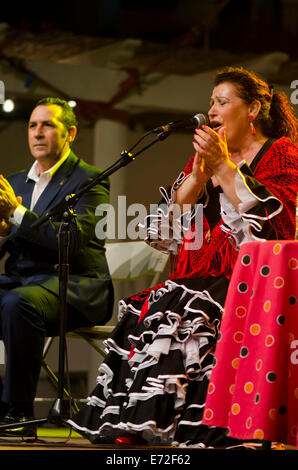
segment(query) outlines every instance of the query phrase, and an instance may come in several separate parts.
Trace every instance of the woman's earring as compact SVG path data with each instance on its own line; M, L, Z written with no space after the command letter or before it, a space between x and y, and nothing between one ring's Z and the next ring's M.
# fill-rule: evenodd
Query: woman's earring
M256 130L253 123L253 116L248 116L249 123L250 127L250 131L252 135L255 135L256 134Z

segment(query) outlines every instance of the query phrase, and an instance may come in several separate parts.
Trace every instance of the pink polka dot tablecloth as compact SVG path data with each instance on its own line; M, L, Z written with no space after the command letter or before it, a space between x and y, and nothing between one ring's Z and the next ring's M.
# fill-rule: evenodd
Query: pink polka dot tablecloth
M298 447L298 297L298 241L248 242L241 247L228 291L220 333L215 355L215 365L211 375L203 421L207 425L229 428L229 436L241 439L256 439L281 442Z

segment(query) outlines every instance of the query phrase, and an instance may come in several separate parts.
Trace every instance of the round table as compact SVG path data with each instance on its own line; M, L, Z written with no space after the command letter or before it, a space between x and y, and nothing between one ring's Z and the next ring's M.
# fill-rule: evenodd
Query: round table
M298 241L283 241L248 242L241 246L230 284L225 304L219 339L215 354L215 363L210 380L203 421L205 424L229 429L229 436L241 439L256 439L280 442L298 446L298 302Z

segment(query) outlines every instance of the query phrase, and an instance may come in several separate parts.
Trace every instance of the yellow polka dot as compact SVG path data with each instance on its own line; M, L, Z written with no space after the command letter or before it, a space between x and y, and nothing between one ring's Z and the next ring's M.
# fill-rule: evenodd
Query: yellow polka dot
M244 391L247 393L252 393L252 392L254 388L254 386L252 382L249 382L245 383L244 387Z
M253 437L255 439L262 440L264 438L264 434L263 430L259 429L258 429L256 430L255 431Z
M229 392L233 395L235 390L235 384L232 384L229 388Z
M273 253L277 255L278 254L280 253L281 249L281 245L280 243L276 243L273 248Z
M232 362L232 366L234 369L238 369L239 363L239 358L235 358L235 360L234 358Z
M272 301L268 300L264 303L264 307L263 307L265 312L268 312L270 310L271 306L271 302Z
M269 417L273 420L275 420L277 415L277 413L276 409L273 408L269 410Z
M208 393L211 394L215 391L215 387L213 383L211 382L210 381L208 388Z
M234 403L232 406L231 411L233 415L235 415L239 414L240 410L240 405L238 403Z
M294 334L290 332L289 335L289 344L291 344L295 339L295 335Z
M258 324L252 324L250 327L250 333L253 335L258 335L260 333L261 329L260 325Z

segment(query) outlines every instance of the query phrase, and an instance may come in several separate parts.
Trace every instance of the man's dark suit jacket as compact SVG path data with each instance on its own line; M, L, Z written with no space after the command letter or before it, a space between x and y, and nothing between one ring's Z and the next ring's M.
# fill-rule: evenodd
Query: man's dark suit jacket
M36 229L32 229L31 225L41 216L47 213L68 195L78 193L81 188L85 186L101 173L97 168L88 164L80 159L71 151L69 156L56 172L34 207L33 211L27 210L19 228L13 227L13 233L5 243L1 251L2 257L5 252L10 252L5 264L5 274L0 277L0 287L8 287L21 279L22 285L35 284L40 285L59 296L59 270L58 233L60 226L60 217L52 218ZM92 324L101 324L107 322L112 313L113 299L113 289L105 254L104 241L98 239L95 235L95 226L99 219L95 214L96 207L100 204L109 202L109 183L107 179L98 184L89 192L84 194L74 207L77 216L71 224L69 258L68 303L73 307L85 315ZM35 183L27 177L28 169L12 175L8 179L17 196L22 196L22 203L26 208L30 208L31 197Z

